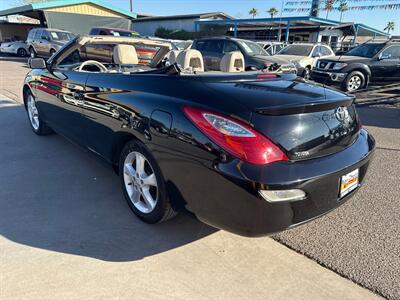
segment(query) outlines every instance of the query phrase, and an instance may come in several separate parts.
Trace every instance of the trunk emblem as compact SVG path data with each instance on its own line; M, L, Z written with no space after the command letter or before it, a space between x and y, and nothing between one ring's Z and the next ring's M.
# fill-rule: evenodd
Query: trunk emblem
M346 125L350 125L352 121L352 119L347 108L345 107L340 107L336 109L335 112L336 119L340 122L345 124Z

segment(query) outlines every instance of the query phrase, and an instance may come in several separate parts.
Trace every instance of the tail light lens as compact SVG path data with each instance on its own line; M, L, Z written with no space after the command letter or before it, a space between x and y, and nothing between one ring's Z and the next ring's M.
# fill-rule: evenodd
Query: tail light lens
M248 125L227 116L217 113L211 112L196 108L185 106L183 109L187 117L210 139L230 154L244 161L255 164L266 164L278 161L284 161L288 160L287 156L281 151L281 149L264 136L256 131Z

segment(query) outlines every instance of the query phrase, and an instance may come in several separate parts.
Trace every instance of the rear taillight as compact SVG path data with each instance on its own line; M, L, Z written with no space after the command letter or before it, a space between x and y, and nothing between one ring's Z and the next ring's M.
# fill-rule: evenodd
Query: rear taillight
M283 161L288 160L287 156L277 146L264 136L256 131L248 125L229 117L218 113L206 111L201 109L185 106L183 109L186 115L206 136L230 154L244 161L255 164L266 164L278 161Z

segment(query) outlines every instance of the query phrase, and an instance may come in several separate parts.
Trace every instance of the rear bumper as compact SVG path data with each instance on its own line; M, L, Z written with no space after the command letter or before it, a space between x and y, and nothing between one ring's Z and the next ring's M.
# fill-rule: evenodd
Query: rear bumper
M375 140L363 129L357 139L351 146L338 153L320 158L295 162L282 162L264 166L251 165L238 161L226 164L217 164L214 168L217 172L210 176L209 180L219 183L218 190L212 189L212 182L208 190L198 191L201 196L201 203L193 211L200 220L215 227L246 236L262 236L281 231L307 222L323 215L338 207L354 195L363 183L374 151ZM295 202L270 203L257 194L260 189L300 189L306 192L306 199ZM339 198L340 177L356 169L359 169L359 187L343 198Z
M313 70L311 73L311 79L317 82L330 85L341 85L345 79L348 73L330 72L317 70Z

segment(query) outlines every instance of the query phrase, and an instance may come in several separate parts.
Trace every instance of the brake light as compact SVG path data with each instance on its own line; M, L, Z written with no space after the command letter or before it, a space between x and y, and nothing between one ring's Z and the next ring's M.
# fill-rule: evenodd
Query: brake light
M230 154L244 161L255 164L267 164L278 161L284 161L288 160L287 156L283 153L281 149L264 136L256 131L248 125L242 122L221 114L207 111L201 109L185 106L183 109L187 117L209 138Z

